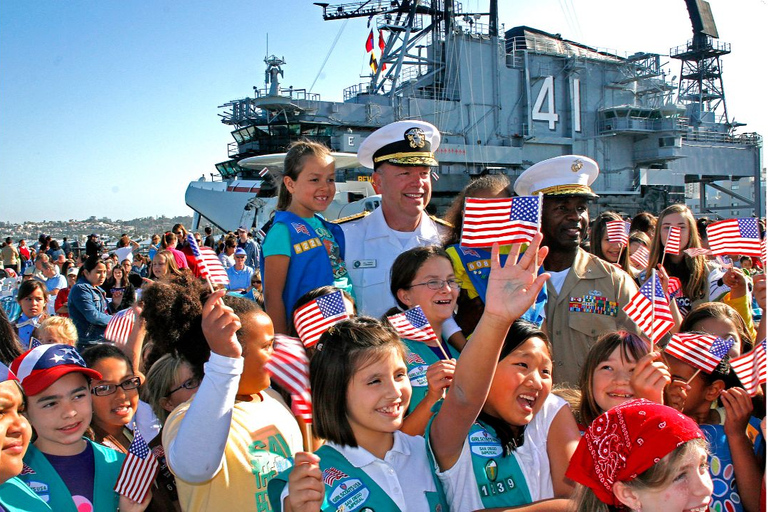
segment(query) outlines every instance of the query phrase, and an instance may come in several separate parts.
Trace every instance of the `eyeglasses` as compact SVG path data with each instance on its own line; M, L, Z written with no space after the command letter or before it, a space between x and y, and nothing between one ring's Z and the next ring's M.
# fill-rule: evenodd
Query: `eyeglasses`
M407 288L411 288L424 285L433 290L440 290L447 284L451 289L456 290L460 288L460 282L455 279L450 279L444 280L438 279L434 279L421 283L419 283L408 286Z
M168 392L165 396L166 398L178 391L182 389L192 390L198 388L200 384L200 380L196 377L192 377L177 387Z
M106 396L114 394L119 386L121 388L125 391L136 389L140 386L141 382L140 377L134 377L124 381L119 384L103 384L95 386L91 389L91 393L97 396Z

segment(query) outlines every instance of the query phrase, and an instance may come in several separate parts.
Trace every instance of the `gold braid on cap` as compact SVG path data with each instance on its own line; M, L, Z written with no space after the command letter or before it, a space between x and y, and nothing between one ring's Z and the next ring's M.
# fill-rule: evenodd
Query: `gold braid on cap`
M565 185L557 185L531 192L530 195L542 194L547 195L595 195L589 186L577 184L567 184Z
M416 163L419 161L434 161L434 154L431 152L399 152L397 153L382 155L374 158L374 163L378 163L384 161L395 161L400 160L406 162L412 162Z

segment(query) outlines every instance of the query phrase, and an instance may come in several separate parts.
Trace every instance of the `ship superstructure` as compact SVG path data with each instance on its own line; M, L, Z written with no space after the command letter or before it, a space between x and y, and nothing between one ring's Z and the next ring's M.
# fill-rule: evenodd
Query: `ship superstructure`
M319 3L326 21L365 16L371 19L371 43L379 45L379 58L372 51L370 80L344 89L342 102L325 101L305 90L279 86L287 65L284 58L267 56L264 88L254 88L254 96L223 104L222 122L233 127L233 140L228 149L230 159L216 166L224 180L257 178L252 171L237 164L246 157L283 151L290 142L305 136L327 143L334 151L355 153L362 139L380 126L401 119L423 119L436 125L443 135L432 203L438 210L446 206L471 177L486 173L505 173L513 180L532 163L561 154L584 154L596 159L602 171L593 188L600 194L596 206L631 214L644 210L657 212L672 202L687 202L697 214L713 217L764 215L761 187L762 138L757 134L736 134L737 125L728 119L719 59L731 49L719 41L708 4L703 0L686 0L695 35L686 45L671 50L670 56L681 61L680 83L674 83L664 71L665 56L643 52L625 57L522 25L505 31L498 21L496 0L490 0L488 12L465 12L451 0L372 0L335 4ZM370 172L359 167L339 171L339 179L363 179ZM275 189L262 186L259 193L270 196Z

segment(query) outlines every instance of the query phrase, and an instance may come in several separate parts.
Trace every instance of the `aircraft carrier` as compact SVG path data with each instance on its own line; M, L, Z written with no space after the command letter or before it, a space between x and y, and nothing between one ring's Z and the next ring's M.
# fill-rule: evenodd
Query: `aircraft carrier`
M463 12L460 4L451 0L372 0L335 4L317 3L325 21L364 17L369 19L370 79L344 89L342 102L325 101L304 89L282 87L281 81L290 70L283 58L267 55L264 87L254 87L254 95L222 104L221 122L231 126L234 141L228 147L228 160L215 166L224 184L240 180L254 197L274 195L274 179L237 163L248 157L283 152L290 142L304 136L316 139L341 152L356 152L362 140L378 127L400 119L423 119L436 125L443 134L430 207L441 212L469 180L485 173L506 173L512 180L537 161L564 154L584 154L596 160L602 171L593 187L600 196L593 206L632 215L644 209L655 213L672 203L686 202L697 216L716 218L765 215L761 135L746 132L728 116L721 61L731 52L729 43L721 41L708 3L704 0L685 0L689 15L690 39L665 55L644 53L622 56L531 27L519 25L506 31L499 22L497 0L490 0L487 12ZM204 218L217 200L200 198L206 182L191 182L186 202ZM364 179L371 171L361 168L338 170L337 181ZM664 69L677 67L676 78Z

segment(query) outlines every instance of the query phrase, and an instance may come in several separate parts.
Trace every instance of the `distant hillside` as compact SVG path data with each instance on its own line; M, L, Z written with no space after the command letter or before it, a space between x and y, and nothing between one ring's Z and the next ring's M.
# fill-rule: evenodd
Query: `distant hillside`
M0 236L4 239L9 236L15 241L22 239L34 242L42 234L48 235L60 242L66 236L70 242L76 240L83 244L89 234L94 233L99 235L104 242L113 243L124 233L128 234L132 239L139 241L148 239L154 234L171 230L174 224L180 223L189 227L192 221L192 216L160 217L146 217L129 220L112 220L106 217L100 218L93 216L85 220L26 222L19 224L0 222Z

